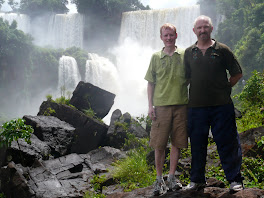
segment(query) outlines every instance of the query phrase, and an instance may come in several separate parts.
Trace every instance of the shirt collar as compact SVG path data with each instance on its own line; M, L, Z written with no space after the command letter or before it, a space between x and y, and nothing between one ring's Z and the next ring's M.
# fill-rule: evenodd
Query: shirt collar
M219 44L215 39L211 39L215 41L215 43L211 46L209 46L215 49L219 49ZM192 51L194 49L198 49L197 44L198 41L196 41L196 43L191 46Z
M164 46L161 51L161 59L165 57L165 56L169 56L167 54L163 52ZM178 48L179 47L175 46L175 50L174 53L176 53L180 55L181 53Z

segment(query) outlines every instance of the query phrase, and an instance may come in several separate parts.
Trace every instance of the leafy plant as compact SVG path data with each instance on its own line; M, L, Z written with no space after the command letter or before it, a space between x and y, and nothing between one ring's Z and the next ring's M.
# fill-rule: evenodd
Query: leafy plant
M86 115L92 118L96 117L96 114L93 109L89 108L90 109L83 110Z
M245 86L240 94L235 95L234 98L238 100L239 102L238 106L239 105L242 109L242 118L237 119L237 123L238 131L244 131L249 129L258 127L263 125L264 117L264 113L260 111L262 110L260 108L264 106L264 74L256 71L253 71L251 76L246 83Z
M90 183L92 184L94 190L98 192L102 190L102 183L106 181L106 176L104 175L100 176L98 175L94 175L94 176Z
M264 105L264 99L263 101L264 95L264 74L262 74L260 73L255 70L252 72L252 76L247 80L246 84L241 93L234 96L236 98L240 101L243 108L247 108L250 106L256 106L260 107Z
M264 113L262 112L261 111L259 107L255 106L250 106L252 107L248 107L248 109L243 113L242 118L237 119L237 127L239 132L245 131L250 129L252 128L256 128L262 126L263 126L264 117Z
M90 108L86 110L83 110L86 116L87 115L89 117L90 117L97 120L102 123L104 123L103 120L97 117L96 114L93 109Z
M27 125L24 123L25 121L26 120L18 118L20 119L15 119L8 122L6 122L2 125L2 129L0 133L0 140L1 138L0 147L5 146L9 147L14 140L16 141L20 138L24 139L28 144L31 144L30 137L31 137L31 133L33 133L33 128L29 125Z
M92 191L87 191L84 196L84 198L105 198L105 195L103 194L101 194L102 189L102 185L106 180L106 175L98 176L100 175L94 175L94 177L92 178L90 182L92 185L94 191L90 192Z
M151 126L152 121L149 116L141 115L140 117L136 117L136 119L141 126L145 128L147 128Z
M257 141L257 146L260 147L264 146L264 137L263 135L259 141Z
M6 196L2 193L0 193L0 198L6 198Z
M119 128L123 128L121 129L127 132L128 132L129 128L129 124L125 122L116 121L114 122L115 128L121 127Z
M44 114L45 116L49 116L54 114L55 112L56 114L56 111L50 107L49 107L45 110Z
M93 192L87 191L83 197L84 198L105 198L106 196L104 194Z
M245 180L244 182L247 187L256 187L262 189L264 185L264 160L261 158L244 157L243 160L242 169L242 173L245 178Z
M147 153L148 153L147 149L143 147L139 147L139 148L131 150L129 153L127 158L123 159L120 160L114 163L115 169L111 172L114 178L118 181L121 186L125 188L125 191L130 191L134 189L139 188L146 187L152 185L156 178L156 172L153 166L149 166L147 163L146 158Z
M67 99L63 96L59 97L61 98L56 98L55 101L57 103L67 105L69 106L70 105L69 101L71 100L69 99Z
M47 95L46 96L47 101L52 101L52 95L49 94Z

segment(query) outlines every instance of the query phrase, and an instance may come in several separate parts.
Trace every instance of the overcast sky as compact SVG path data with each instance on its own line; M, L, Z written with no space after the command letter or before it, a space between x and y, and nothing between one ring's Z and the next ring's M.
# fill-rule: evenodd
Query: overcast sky
M140 0L144 6L148 5L153 9L174 8L177 7L188 6L195 5L197 1L198 0ZM6 1L3 6L1 10L5 11L9 11L11 10L10 6L6 3L8 1L6 0ZM70 5L67 7L70 8L71 12L73 12L73 13L77 12L76 7L75 5L72 6ZM15 0L17 1L19 0Z

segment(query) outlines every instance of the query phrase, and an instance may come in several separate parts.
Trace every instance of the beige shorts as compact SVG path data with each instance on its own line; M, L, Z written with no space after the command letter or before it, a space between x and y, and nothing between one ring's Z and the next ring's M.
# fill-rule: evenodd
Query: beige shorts
M152 123L150 135L150 146L154 148L155 149L164 150L167 146L169 137L170 137L172 145L177 147L178 148L187 148L188 144L187 125L187 105L174 105L170 106L159 106L155 107L156 119L155 121L152 121Z

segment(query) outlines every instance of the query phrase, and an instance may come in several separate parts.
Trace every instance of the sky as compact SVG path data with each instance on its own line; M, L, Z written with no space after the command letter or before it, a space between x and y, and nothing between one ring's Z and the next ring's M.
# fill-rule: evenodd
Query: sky
M140 0L143 5L149 5L152 9L156 9L173 8L177 7L188 6L195 5L197 1L198 0ZM1 10L4 11L9 11L11 10L10 6L6 3L8 1L6 0L6 1L3 6ZM75 13L77 12L76 7L75 5L69 5L68 8L69 8L71 13Z

